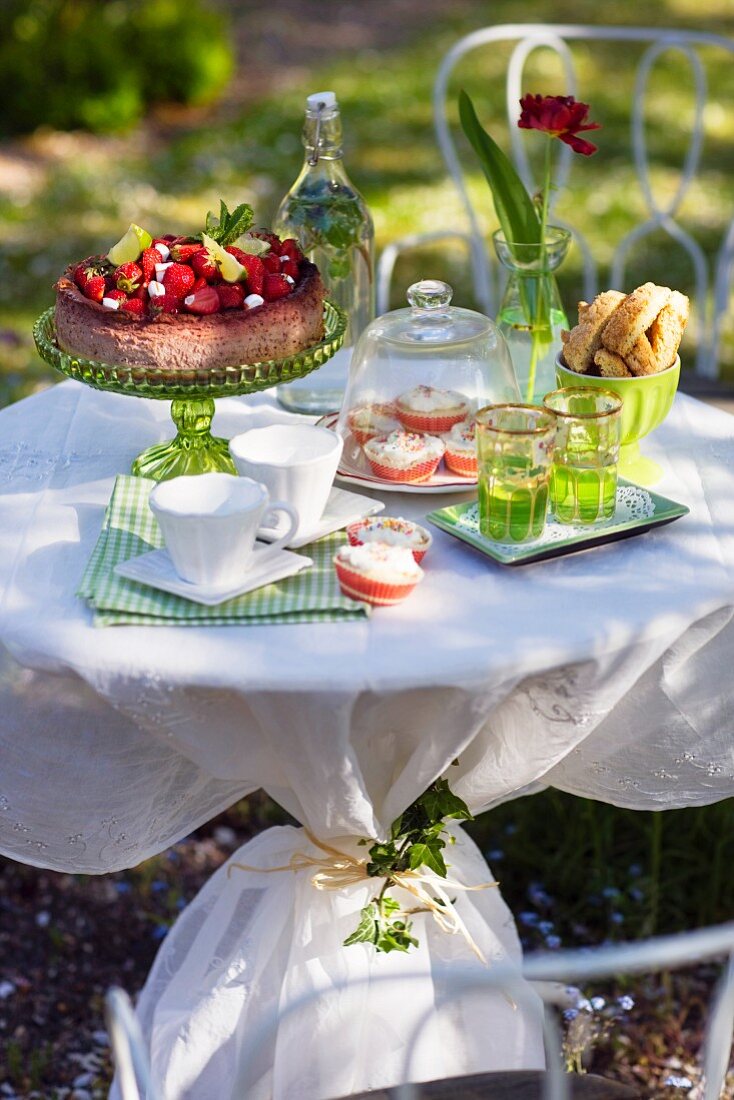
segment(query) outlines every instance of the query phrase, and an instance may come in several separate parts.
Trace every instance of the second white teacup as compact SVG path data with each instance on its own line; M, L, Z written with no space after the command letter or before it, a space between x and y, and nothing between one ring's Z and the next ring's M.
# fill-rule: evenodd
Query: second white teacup
M196 585L221 586L238 583L250 572L275 556L294 536L298 526L298 513L286 503L271 500L266 487L253 480L225 473L212 472L193 476L183 476L161 482L150 491L149 504L158 522L175 569L182 579ZM270 546L255 547L256 536L263 519L270 511L283 511L290 521L286 533Z
M296 537L306 537L315 529L324 511L338 466L343 444L341 437L326 428L310 425L279 424L250 430L233 438L228 447L239 473L264 484L272 495L296 508L300 517Z

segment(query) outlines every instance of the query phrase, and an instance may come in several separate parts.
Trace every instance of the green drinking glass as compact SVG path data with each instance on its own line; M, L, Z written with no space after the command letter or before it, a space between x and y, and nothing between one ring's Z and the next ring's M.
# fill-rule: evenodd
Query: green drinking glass
M611 391L593 387L573 386L553 391L545 396L543 405L557 417L557 428L550 487L551 509L559 523L588 525L611 518L614 514L616 505L617 476L622 426L622 398Z
M513 404L484 406L476 416L478 464L480 531L483 535L497 542L517 543L539 538L545 525L556 428L556 416L551 412L533 405Z

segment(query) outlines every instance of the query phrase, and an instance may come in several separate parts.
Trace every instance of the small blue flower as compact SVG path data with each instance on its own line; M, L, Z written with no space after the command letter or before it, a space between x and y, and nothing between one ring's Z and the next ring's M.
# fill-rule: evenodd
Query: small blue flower
M602 895L605 899L609 900L613 900L617 899L620 895L620 891L616 888L611 886L607 886L602 891Z
M577 1018L579 1013L577 1008L570 1008L563 1011L563 1016L564 1020L570 1022Z
M551 950L557 950L561 945L561 939L558 935L552 934L545 937L545 946Z
M637 887L631 887L628 892L630 899L638 903L644 901L644 891Z
M500 861L504 858L504 854L503 850L499 849L492 849L485 854L487 860L491 862L495 862Z
M528 888L527 894L530 901L535 905L540 907L544 907L552 904L552 899L540 884L536 883L532 883Z
M537 926L539 922L539 918L538 914L532 911L524 911L519 914L519 919L521 923L529 927L533 927Z
M160 880L156 880L151 883L151 891L157 893L165 891L168 887L167 883Z
M635 863L631 865L628 870L629 875L634 878L642 876L642 869L641 865Z
M152 938L157 941L161 941L167 936L169 929L162 925L156 925L152 931Z
M620 925L624 923L625 918L623 914L617 911L615 911L610 914L610 921L616 925Z
M592 1012L592 1006L590 1001L585 998L581 998L577 1003L577 1008L581 1011L588 1012Z
M554 927L554 923L552 921L544 920L539 922L538 927L539 931L544 935L548 935L553 931Z
M121 895L127 894L131 892L131 887L130 883L123 881L115 883L115 888L117 893Z
M617 998L617 1004L625 1012L632 1010L635 1003L633 998L628 995L623 995Z
M598 996L592 998L590 1003L594 1011L600 1011L604 1008L606 1003L603 997Z
M509 823L505 826L504 831L507 836L512 836L516 834L518 830L518 826L513 823Z
M694 1086L692 1082L687 1076L673 1075L668 1076L663 1083L666 1087L683 1089L688 1090Z

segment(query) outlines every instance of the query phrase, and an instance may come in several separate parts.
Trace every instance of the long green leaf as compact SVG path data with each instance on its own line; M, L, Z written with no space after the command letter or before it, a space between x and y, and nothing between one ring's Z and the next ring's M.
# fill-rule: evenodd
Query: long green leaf
M522 181L510 160L480 124L471 100L463 89L459 95L459 114L462 127L479 160L492 192L496 212L509 247L514 243L529 244L540 244L540 220L536 209Z

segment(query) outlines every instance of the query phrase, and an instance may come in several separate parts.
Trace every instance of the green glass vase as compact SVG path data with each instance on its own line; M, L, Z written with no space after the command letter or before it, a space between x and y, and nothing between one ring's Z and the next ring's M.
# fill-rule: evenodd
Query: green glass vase
M508 242L501 229L492 236L499 262L510 272L496 321L508 344L515 374L522 400L532 404L541 404L544 395L555 388L555 360L562 346L560 331L569 327L554 274L565 257L570 243L570 233L558 227L548 227L543 245Z

